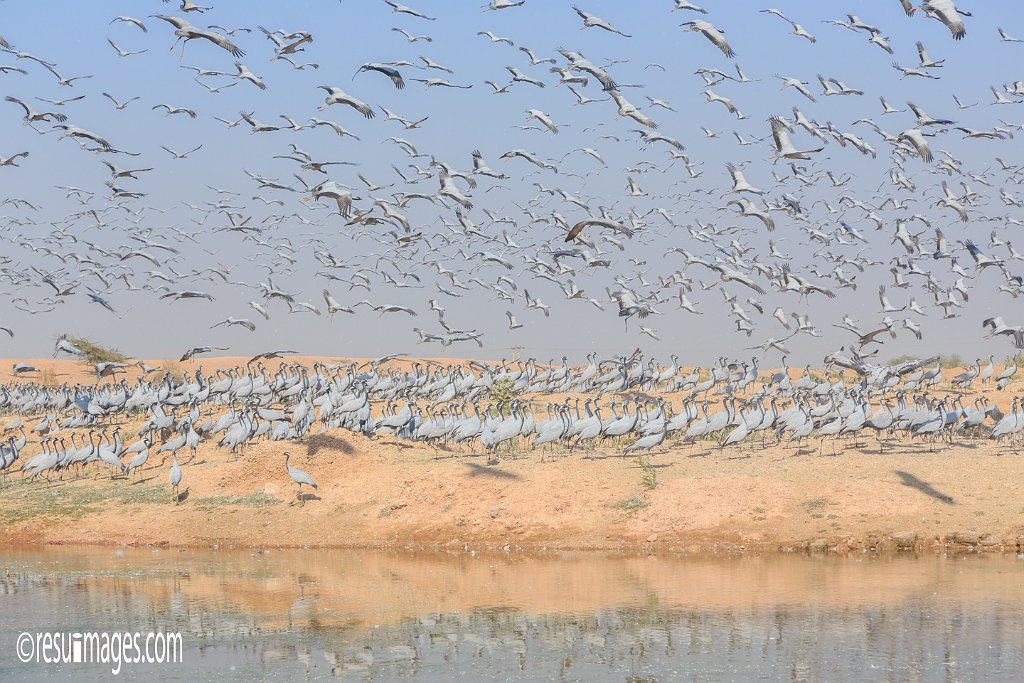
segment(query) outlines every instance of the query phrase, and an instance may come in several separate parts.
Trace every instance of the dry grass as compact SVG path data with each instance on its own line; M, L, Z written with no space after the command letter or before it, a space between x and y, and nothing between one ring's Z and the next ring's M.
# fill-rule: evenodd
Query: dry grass
M103 362L125 362L129 358L113 347L105 346L83 337L68 337L67 341L82 351L84 355L83 362L92 365Z
M161 366L161 372L170 374L174 381L180 381L187 375L185 370L178 361L171 359L162 361Z
M47 387L57 387L60 383L53 367L44 367L40 372L36 381L40 384Z

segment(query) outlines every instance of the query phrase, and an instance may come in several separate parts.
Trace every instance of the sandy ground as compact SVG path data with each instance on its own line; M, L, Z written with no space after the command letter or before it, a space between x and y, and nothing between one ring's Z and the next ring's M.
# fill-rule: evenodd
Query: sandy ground
M370 438L339 431L314 435L301 443L261 443L250 446L237 458L211 444L203 444L194 463L183 451L182 503L175 505L167 481L168 465L154 456L139 483L109 478L97 468L85 479L52 483L21 481L17 474L0 483L0 544L77 543L241 547L412 547L487 550L503 549L698 552L767 552L812 549L844 551L875 548L1024 550L1024 502L1019 493L1024 467L1021 447L968 438L933 453L928 444L890 440L881 454L875 438L838 443L835 457L828 442L821 451L816 441L801 449L748 442L725 450L668 442L645 459L657 479L654 487L635 458L621 456L622 444L609 444L595 449L503 452L497 465L488 465L485 456L384 437ZM291 450L292 464L308 472L320 486L299 505L281 453ZM204 371L234 364L234 359L203 361ZM65 361L57 364L69 381L80 381ZM25 458L39 449L30 443Z

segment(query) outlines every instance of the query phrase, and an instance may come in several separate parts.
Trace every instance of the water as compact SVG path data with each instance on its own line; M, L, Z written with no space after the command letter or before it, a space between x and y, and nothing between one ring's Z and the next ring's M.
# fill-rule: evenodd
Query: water
M289 681L321 680L424 681L452 680L661 681L676 680L903 681L1020 680L1024 673L1024 561L1013 556L923 557L781 557L714 559L572 555L536 557L367 551L273 551L269 553L52 547L41 550L0 550L0 680ZM106 664L22 664L14 654L20 631L181 631L184 645L182 664L124 664L116 677Z

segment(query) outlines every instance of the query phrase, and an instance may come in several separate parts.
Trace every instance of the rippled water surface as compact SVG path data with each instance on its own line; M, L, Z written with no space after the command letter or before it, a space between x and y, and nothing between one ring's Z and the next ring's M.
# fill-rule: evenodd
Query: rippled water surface
M778 557L723 559L651 557L460 555L365 551L272 551L268 553L52 547L28 551L0 550L0 680L417 680L484 680L653 681L680 680L897 681L1021 680L1024 676L1024 561L1015 557ZM181 631L184 645L183 663L160 665L126 664L116 677L105 664L20 664L14 646L21 631Z

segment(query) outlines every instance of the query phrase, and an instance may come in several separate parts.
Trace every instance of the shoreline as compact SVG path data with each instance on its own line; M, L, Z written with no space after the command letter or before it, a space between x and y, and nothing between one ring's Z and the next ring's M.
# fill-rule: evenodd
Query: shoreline
M34 539L16 535L11 539L0 533L0 552L36 550L45 547L117 548L262 552L312 550L360 551L487 555L517 554L538 557L589 555L604 557L633 557L649 555L709 557L762 557L780 555L828 555L843 557L867 553L877 557L936 555L1024 554L1024 536L1008 538L983 532L979 534L954 532L948 537L920 538L912 532L861 538L824 538L788 542L768 541L755 544L735 544L724 539L700 541L692 539L684 545L683 539L665 539L664 543L626 541L604 546L560 546L532 543L499 546L495 543L474 543L457 539L445 544L424 544L417 541L368 541L346 544L315 545L261 544L242 544L226 539L218 542L172 543L165 540L134 541L59 539Z
M749 440L722 450L712 441L687 445L674 436L642 459L623 455L624 439L569 449L503 447L494 466L477 450L333 430L316 431L300 441L250 443L237 458L210 440L201 442L193 462L187 449L178 453L183 475L181 505L174 505L167 477L171 461L153 451L138 483L108 477L105 465L90 466L83 477L52 483L23 481L15 471L0 479L0 546L74 544L209 548L413 548L461 552L559 552L715 554L767 554L801 552L1024 552L1024 506L1015 483L1024 481L1022 447L958 433L955 444L936 451L930 444L903 438L841 440L832 445L816 441L800 447ZM283 464L285 450L292 452L291 462L318 482L317 496L293 505L296 489ZM88 377L79 362L48 360L62 378L76 381ZM120 416L125 443L131 441L141 424L139 416ZM563 399L563 395L534 396L536 405ZM204 371L230 365L234 359L216 359ZM1006 401L1012 392L986 392L995 400Z
M259 443L233 461L224 450L204 445L194 463L183 462L183 500L176 507L165 479L168 463L152 465L136 485L101 473L64 483L28 482L12 478L0 483L0 547L70 545L259 549L291 548L404 549L462 552L763 555L781 553L1024 552L1024 506L1008 484L1024 475L1024 462L1013 450L978 442L936 453L885 455L848 448L833 457L768 446L701 456L676 445L648 457L645 464L656 472L657 484L648 490L643 483L644 467L608 448L581 454L504 456L497 466L484 465L484 457L440 451L424 445L333 433L316 435L301 444ZM288 447L297 463L321 484L316 494L299 505L279 454Z

